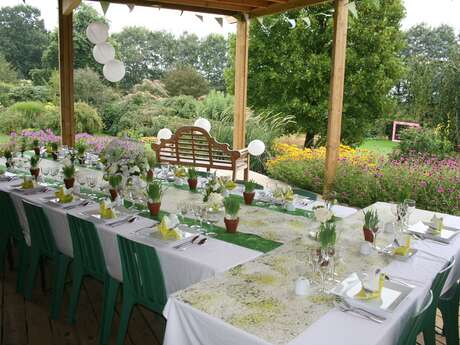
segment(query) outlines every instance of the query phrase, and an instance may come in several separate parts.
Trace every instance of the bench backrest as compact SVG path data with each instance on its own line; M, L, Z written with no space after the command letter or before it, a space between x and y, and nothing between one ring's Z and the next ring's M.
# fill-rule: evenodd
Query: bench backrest
M236 162L241 155L239 151L234 151L230 149L228 144L223 144L218 142L210 136L208 132L200 127L187 126L179 128L173 136L169 139L161 139L159 144L152 144L152 149L155 151L158 163L168 163L176 165L194 166L199 167L220 169L227 170L234 170Z

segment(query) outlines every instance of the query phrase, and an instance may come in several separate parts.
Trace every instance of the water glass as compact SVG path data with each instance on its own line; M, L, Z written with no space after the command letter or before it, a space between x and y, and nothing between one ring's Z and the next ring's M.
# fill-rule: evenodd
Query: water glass
M404 203L406 210L406 224L409 225L409 220L410 216L413 212L415 209L416 205L416 201L411 199L406 199L405 198Z

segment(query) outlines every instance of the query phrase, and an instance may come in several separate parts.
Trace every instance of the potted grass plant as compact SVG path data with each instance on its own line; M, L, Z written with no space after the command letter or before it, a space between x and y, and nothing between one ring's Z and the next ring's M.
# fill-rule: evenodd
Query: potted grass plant
M188 180L187 180L189 187L191 191L196 191L198 182L198 174L197 170L193 167L192 167L188 169Z
M30 172L32 176L36 179L38 178L39 174L40 171L39 166L40 157L37 155L33 155L30 159Z
M160 181L155 180L148 184L147 189L147 194L149 199L147 203L147 205L151 215L156 218L159 214L161 206L161 201L163 194L163 187Z
M82 140L81 140L76 143L75 148L77 152L77 157L80 164L80 165L84 165L85 161L85 154L87 147L86 143Z
M372 243L374 242L375 236L378 230L378 226L379 220L378 215L376 210L366 210L368 211L363 211L364 213L364 222L363 229L364 237L365 241Z
M118 191L120 187L122 180L122 176L118 174L114 174L116 175L110 175L108 179L109 184L110 186L109 191L112 202L113 200L114 202L118 195Z
M147 153L146 157L148 164L149 168L146 175L147 182L151 182L153 181L154 173L154 168L156 164L157 164L155 154L152 152L148 152L150 153Z
M51 145L51 155L53 160L56 161L57 161L58 157L59 144L56 142L52 142Z
M69 164L64 164L62 170L62 172L64 176L64 182L66 189L69 189L74 187L75 177L75 166L69 162Z
M32 142L32 147L35 153L35 155L40 156L40 141L38 139L34 139Z
M257 186L257 184L254 180L251 180L244 182L244 188L245 188L243 193L244 201L246 205L251 205L254 199L255 195L255 190Z
M240 208L240 202L235 196L229 195L231 196L226 197L223 202L225 210L225 213L224 222L228 233L235 233L237 229L239 223L239 219L238 215Z
M7 168L11 168L13 165L13 154L10 148L5 148L3 151L3 155L6 160L6 162L5 164Z

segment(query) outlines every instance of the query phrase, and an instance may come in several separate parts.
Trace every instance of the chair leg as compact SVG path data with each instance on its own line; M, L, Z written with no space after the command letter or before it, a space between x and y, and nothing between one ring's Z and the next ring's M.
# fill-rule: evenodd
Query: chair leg
M0 239L0 273L5 271L5 257L7 252L9 239L9 236L5 236L5 238Z
M25 298L29 300L30 300L32 296L32 292L34 288L36 279L38 272L41 256L39 252L35 250L33 250L31 254L30 261L29 274L27 287L25 289Z
M68 321L70 324L74 324L76 320L76 313L80 295L81 287L83 280L84 276L82 270L77 267L74 267L73 281L70 299L69 308Z
M430 315L425 323L427 325L424 329L423 331L424 345L435 345L436 343L435 334L435 314L433 317Z
M17 289L16 287L17 292L23 295L25 295L25 290L27 277L27 273L29 260L29 247L24 243L19 243L17 247L19 256L18 263Z
M13 242L10 238L10 240L8 240L7 251L7 256L10 269L10 270L14 270L15 268L15 264L13 252Z
M121 311L119 328L117 338L116 345L123 345L125 340L126 334L128 327L129 322L134 304L133 300L128 295L124 293L123 296L123 302Z
M51 315L51 319L54 320L58 319L61 307L63 296L65 280L70 258L62 254L58 254L56 259L55 266L55 271L53 275L53 287L52 300Z
M105 279L104 286L104 295L102 315L100 337L100 345L106 345L109 343L109 339L111 332L111 327L113 319L115 308L117 294L119 286L119 282L107 275Z
M46 272L45 259L43 256L40 261L40 269L41 283L41 287L43 294L46 294L47 285L46 280Z
M444 325L443 329L445 334L446 340L447 345L459 345L459 325L458 316L459 312L460 292L460 287L457 286L457 290L452 298L445 300L440 300L438 306L442 314L443 321Z

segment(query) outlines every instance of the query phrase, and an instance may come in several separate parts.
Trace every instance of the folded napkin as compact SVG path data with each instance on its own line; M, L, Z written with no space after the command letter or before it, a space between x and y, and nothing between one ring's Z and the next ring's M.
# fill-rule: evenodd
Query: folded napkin
M431 220L431 225L430 225L428 230L431 234L436 235L440 235L444 226L443 225L443 219L442 217L438 217L435 215L434 214Z
M100 212L101 218L106 219L112 219L116 217L116 213L114 209L114 206L112 202L108 200L103 200L100 204Z
M393 249L393 254L396 255L405 256L408 254L411 247L411 238L408 234L405 238L405 244L396 248Z
M370 271L366 277L360 277L362 284L362 288L355 296L356 299L363 300L377 299L381 297L381 292L383 288L385 280L385 276L380 269L376 269Z
M70 188L68 189L64 187L61 187L57 192L56 190L55 195L58 199L60 204L61 203L69 203L73 201L73 188Z
M175 228L179 223L177 216L173 215L172 214L171 218L167 216L164 216L159 226L159 230L164 240L174 239L176 240L180 240L181 238L179 234L175 229Z

